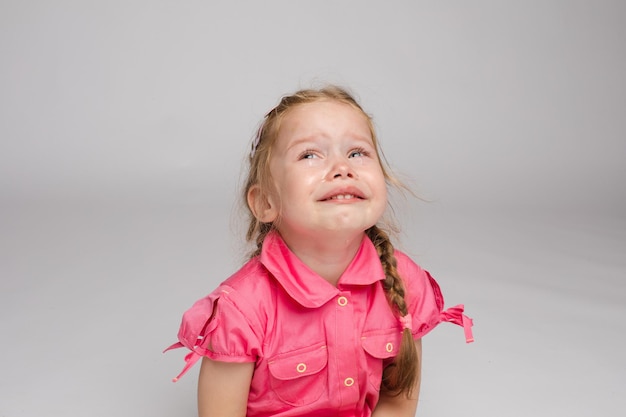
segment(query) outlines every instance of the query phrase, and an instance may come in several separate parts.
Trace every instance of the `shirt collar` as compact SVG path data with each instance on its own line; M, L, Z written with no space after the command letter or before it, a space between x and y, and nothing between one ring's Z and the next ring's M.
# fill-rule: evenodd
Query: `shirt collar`
M260 257L260 261L276 279L279 283L292 298L304 307L311 308L320 307L338 294L340 290L329 283L313 271L305 264L290 250L276 231L271 231L264 240ZM349 285L369 285L386 278L376 250L370 239L365 235L355 256L338 281L338 288Z

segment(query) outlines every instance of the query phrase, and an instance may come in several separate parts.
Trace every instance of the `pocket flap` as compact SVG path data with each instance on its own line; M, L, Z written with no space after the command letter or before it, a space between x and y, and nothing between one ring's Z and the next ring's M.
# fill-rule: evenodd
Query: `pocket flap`
M268 361L269 370L274 378L281 380L289 380L296 379L301 377L315 374L321 371L327 364L328 357L326 345L322 344L317 345L278 355Z
M384 359L394 357L398 354L399 349L402 338L401 337L402 335L399 329L384 329L386 330L381 330L364 333L362 337L362 345L365 351L370 355L377 358Z

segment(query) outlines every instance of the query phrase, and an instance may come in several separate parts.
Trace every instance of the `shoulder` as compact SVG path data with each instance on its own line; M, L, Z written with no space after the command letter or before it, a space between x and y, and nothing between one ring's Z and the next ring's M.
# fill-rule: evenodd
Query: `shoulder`
M252 295L256 294L260 291L265 292L271 289L271 284L268 271L260 262L257 256L251 259L236 272L221 283L219 287L227 287L232 289L243 295Z
M394 254L396 258L398 271L406 285L410 285L423 284L427 282L429 278L428 272L415 262L407 255L403 252L396 250Z
M233 304L246 315L250 315L255 310L261 309L273 300L276 286L266 268L260 263L258 258L253 258L247 262L244 266L220 284L213 293L217 297L224 299Z
M232 275L216 287L213 291L196 301L183 315L183 327L193 329L192 333L199 333L209 321L215 324L219 321L213 318L228 317L227 324L247 324L256 328L261 328L269 306L274 299L272 285L267 272L257 259L253 258Z
M220 284L211 293L197 301L184 315L198 322L207 321L212 323L211 327L219 326L226 330L235 327L251 327L257 335L262 333L274 300L275 286L268 272L256 257L246 263L236 272Z
M414 262L404 253L396 250L395 255L397 262L397 268L405 286L405 297L409 311L413 317L412 325L414 338L420 338L431 330L442 321L452 322L464 328L466 340L469 344L473 339L471 328L473 324L472 319L463 314L464 306L460 304L444 311L444 298L440 287L436 280L429 273Z
M429 305L434 311L441 311L443 307L444 301L439 285L429 272L413 261L409 256L402 252L396 250L395 255L397 262L398 271L404 283L407 297L410 304Z

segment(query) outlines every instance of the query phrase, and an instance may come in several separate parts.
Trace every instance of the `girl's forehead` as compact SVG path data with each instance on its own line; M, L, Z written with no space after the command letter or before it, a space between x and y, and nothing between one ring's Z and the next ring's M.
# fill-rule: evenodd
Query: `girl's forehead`
M285 116L286 117L294 113L321 113L330 111L334 111L338 109L342 111L358 114L366 117L365 113L355 106L349 103L334 99L328 99L324 98L308 102L296 104L291 108L286 111Z
M330 100L320 100L296 105L284 113L279 130L306 129L313 129L316 127L335 126L341 124L349 126L356 130L365 130L370 136L373 132L369 118L362 110L351 104L329 99Z
M373 147L379 153L374 131L369 117L358 107L350 103L332 99L321 99L310 102L293 105L280 116L272 128L273 132L270 146L281 154L298 145L317 141L334 142L339 138L351 139Z

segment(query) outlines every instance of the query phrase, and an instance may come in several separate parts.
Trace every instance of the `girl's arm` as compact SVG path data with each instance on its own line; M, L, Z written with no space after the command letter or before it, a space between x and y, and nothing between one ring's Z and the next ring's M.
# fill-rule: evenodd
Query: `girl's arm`
M204 356L199 374L198 389L198 417L246 417L247 401L255 363L230 363L213 361Z
M408 398L403 394L396 396L390 396L381 393L378 403L371 417L411 417L415 416L418 401L421 377L418 377L418 381L410 398ZM418 367L416 371L421 375L422 349L421 338L415 341L418 359Z

